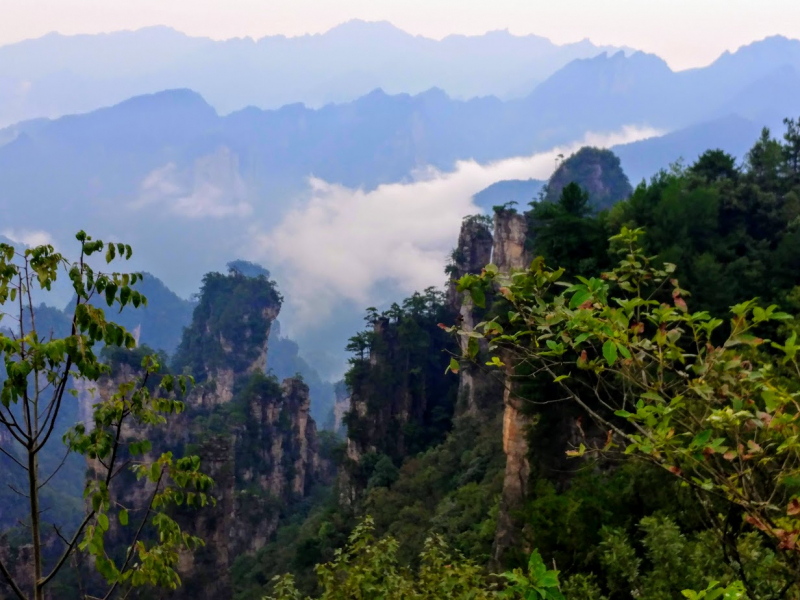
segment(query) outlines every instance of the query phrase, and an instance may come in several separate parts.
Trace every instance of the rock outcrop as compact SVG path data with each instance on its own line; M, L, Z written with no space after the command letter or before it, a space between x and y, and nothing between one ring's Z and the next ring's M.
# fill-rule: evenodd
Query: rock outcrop
M528 491L528 482L530 475L529 450L527 438L529 420L522 410L522 400L516 392L512 377L513 372L507 371L503 389L503 448L506 458L503 492L498 517L494 548L494 560L499 563L506 549L513 547L524 547L524 526L518 517L519 510L523 508ZM494 229L493 262L501 272L507 273L528 268L531 258L525 248L528 230L526 217L511 210L501 210L495 212Z
M329 476L330 469L320 457L316 425L310 414L309 388L300 378L288 378L281 383L266 374L267 346L270 327L280 310L280 298L266 277L248 277L233 271L230 275L210 274L204 280L204 286L191 326L187 328L174 364L180 372L193 374L198 383L185 398L187 410L158 429L125 430L125 438L152 440L152 458L167 450L200 456L202 470L215 480L212 494L217 504L199 509L180 507L174 516L183 527L205 540L205 548L181 556L179 571L184 585L169 598L215 599L232 597L228 572L237 556L256 552L268 542L277 529L282 511L291 503L306 496L317 481ZM136 349L129 359L123 350L110 357L112 375L94 384L96 396L106 397L114 392L120 382L136 376L142 350ZM126 506L137 506L147 497L148 487L132 478L117 486L116 499ZM81 394L84 403L92 402L86 389Z
M528 269L531 258L526 250L525 245L528 233L528 223L525 216L516 212L514 209L496 210L494 218L494 241L492 251L492 261L500 271L507 273L515 270Z
M366 363L361 365L362 377L358 378L350 397L350 412L347 448L347 455L357 461L365 454L380 452L400 459L406 455L406 442L402 427L411 421L419 419L426 410L427 395L423 387L417 396L412 398L409 380L412 374L408 371L399 370L398 366L407 363L398 345L397 330L388 318L380 318L373 324L372 343ZM389 371L397 371L401 381L389 375Z
M629 181L622 169L619 158L610 150L590 147L584 147L561 163L551 177L545 189L545 200L552 202L557 202L564 187L573 182L577 184L588 193L590 204L596 208L607 208L619 201L628 197L633 191Z
M343 435L347 432L344 424L344 418L346 413L350 407L350 394L344 381L340 381L336 383L334 390L335 397L333 409L333 419L332 432Z
M271 326L280 311L281 299L273 283L264 276L249 277L233 269L228 275L210 273L205 276L198 305L194 310L192 324L185 331L173 362L179 371L191 373L201 385L191 399L194 405L208 408L229 403L233 399L235 382L248 374L266 372L268 343Z
M458 292L456 282L466 274L478 274L492 260L493 237L489 225L488 218L480 216L470 216L463 220L457 246L447 271L451 278L447 292L449 306L458 314L464 330L471 330L480 321L483 310L474 306L471 296L468 292ZM464 363L459 373L459 381L457 414L467 414L476 415L495 402L502 392L502 384L494 374L480 369L479 365ZM466 351L467 338L459 338L462 354ZM482 351L486 350L484 342Z

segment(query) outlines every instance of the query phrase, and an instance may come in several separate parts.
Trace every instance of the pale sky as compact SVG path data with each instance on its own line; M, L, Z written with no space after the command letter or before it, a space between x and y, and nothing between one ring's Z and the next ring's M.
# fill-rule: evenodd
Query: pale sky
M297 35L322 32L349 19L386 20L411 33L439 39L451 33L480 34L488 30L507 29L517 35L535 33L560 43L588 38L598 44L626 45L661 55L675 70L708 64L725 50L734 50L741 45L776 34L800 39L800 0L0 0L0 45L57 31L66 34L105 32L154 25L167 25L189 34L219 39L248 36L256 38L274 34Z

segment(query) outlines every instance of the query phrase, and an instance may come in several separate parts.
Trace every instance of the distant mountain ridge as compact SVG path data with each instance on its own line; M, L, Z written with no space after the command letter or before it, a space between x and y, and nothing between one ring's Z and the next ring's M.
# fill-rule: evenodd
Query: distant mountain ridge
M560 46L536 35L515 36L504 30L477 36L451 35L439 41L409 34L388 23L353 20L323 33L293 37L234 38L222 41L189 36L164 26L104 34L67 36L55 34L0 47L0 126L35 117L53 117L92 110L133 96L186 86L199 92L222 114L252 105L271 109L296 101L317 107L330 102L347 102L379 87L390 93L417 93L438 85L453 97L525 95L537 83L574 59L588 57L620 48L594 45L587 40Z

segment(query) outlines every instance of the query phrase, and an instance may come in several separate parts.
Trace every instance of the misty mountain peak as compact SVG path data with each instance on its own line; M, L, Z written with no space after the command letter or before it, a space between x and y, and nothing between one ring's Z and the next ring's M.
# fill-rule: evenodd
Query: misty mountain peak
M138 112L143 111L149 112L154 111L178 109L184 111L206 113L216 116L216 111L199 93L187 88L179 88L177 89L170 89L150 94L135 96L112 107L121 110Z
M434 86L416 95L415 98L428 102L435 102L437 101L446 102L450 100L449 96L442 88Z
M376 38L382 38L383 36L412 37L410 34L398 28L388 21L368 21L360 19L352 19L334 27L321 35L325 37L332 37L345 39L369 37Z
M728 67L733 68L740 67L745 65L763 67L766 62L775 67L781 64L800 64L800 40L792 39L779 35L775 35L741 46L735 52L725 51L710 67Z

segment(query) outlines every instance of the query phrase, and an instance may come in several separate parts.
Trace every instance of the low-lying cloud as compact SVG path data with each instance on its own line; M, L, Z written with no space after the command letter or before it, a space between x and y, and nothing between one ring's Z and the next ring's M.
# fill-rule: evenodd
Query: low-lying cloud
M276 274L299 327L307 327L328 316L338 300L351 300L363 306L378 302L377 290L381 282L389 282L402 293L443 285L445 278L443 270L448 254L456 242L462 218L481 211L473 204L472 196L494 182L509 179L548 178L555 166L555 158L560 154L568 155L584 145L604 147L631 142L658 135L657 131L646 128L627 127L612 134L588 134L579 142L526 157L511 158L487 164L461 160L451 173L428 169L416 173L412 182L381 185L373 191L354 189L312 178L308 199L286 213L280 223L269 231L251 230L250 245L245 251L251 258L262 261Z
M190 169L182 170L174 163L169 163L150 172L140 183L138 197L129 207L136 209L156 205L170 213L181 217L193 219L211 217L244 217L252 214L252 207L249 201L247 187L240 175L237 155L225 147L221 147L214 153L197 159Z
M48 232L41 230L15 229L0 230L0 234L9 240L30 247L34 247L48 244L53 245L54 241L52 236Z

